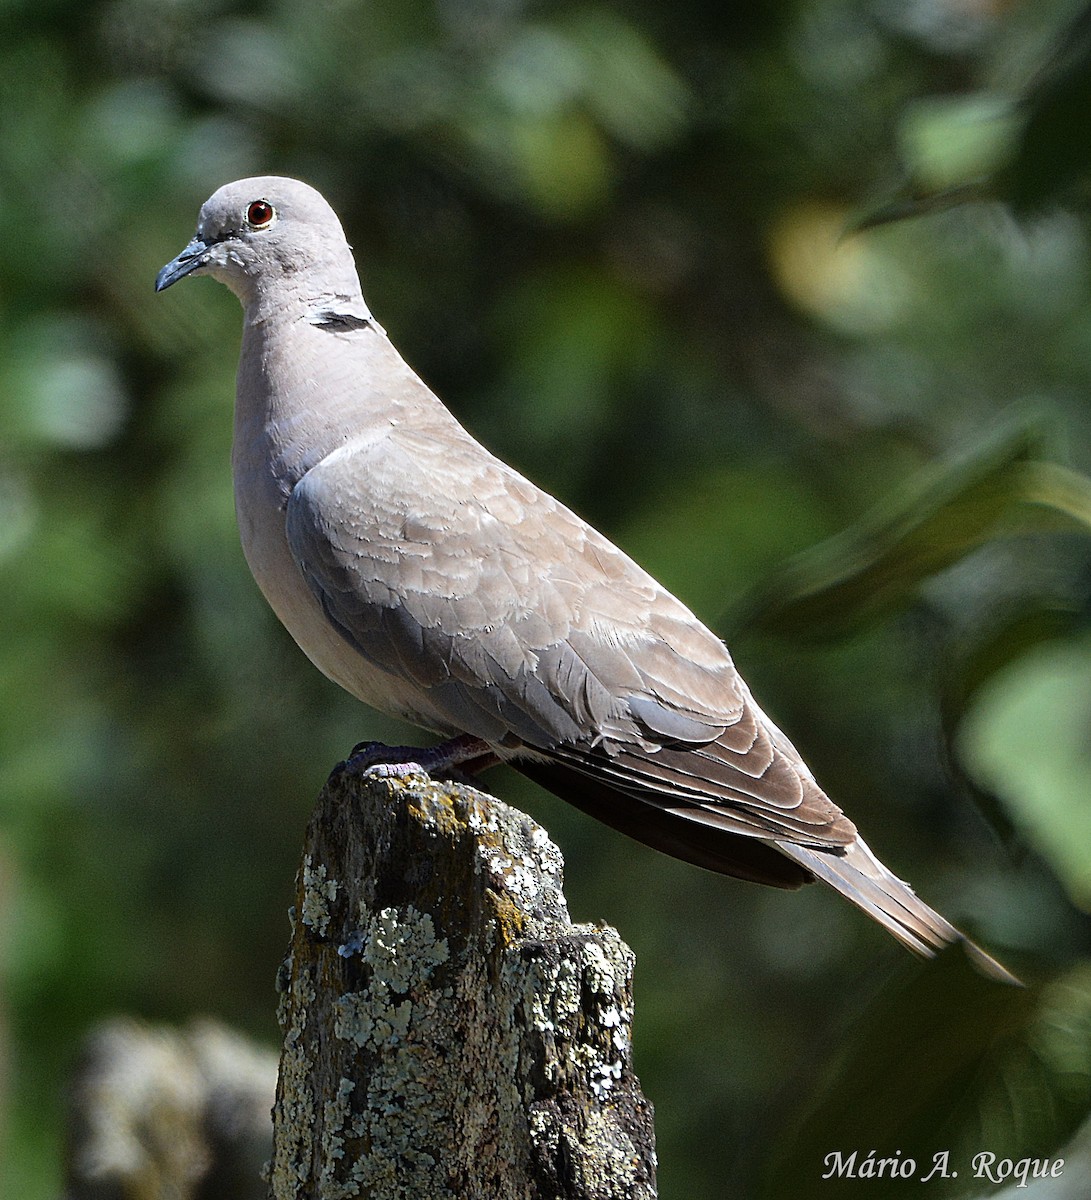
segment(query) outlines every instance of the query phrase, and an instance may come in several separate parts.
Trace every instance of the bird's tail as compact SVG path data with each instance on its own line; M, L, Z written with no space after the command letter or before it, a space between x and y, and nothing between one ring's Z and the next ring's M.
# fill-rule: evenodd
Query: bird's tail
M836 890L883 926L909 949L922 956L929 958L948 945L961 942L972 963L984 974L1001 982L1019 986L1020 981L943 917L918 898L909 885L895 876L876 858L862 838L858 838L841 852L817 849L785 841L775 842L780 851Z

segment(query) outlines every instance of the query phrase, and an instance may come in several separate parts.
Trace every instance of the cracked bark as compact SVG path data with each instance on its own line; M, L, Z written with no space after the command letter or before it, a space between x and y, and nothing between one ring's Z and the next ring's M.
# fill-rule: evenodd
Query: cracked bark
M271 1188L275 1200L478 1200L653 1200L656 1193L653 1112L631 1068L633 954L610 926L571 924L561 889L562 858L543 830L523 814L465 785L433 782L423 775L389 779L331 776L312 817L299 873L291 946L280 977L283 1048L274 1118Z

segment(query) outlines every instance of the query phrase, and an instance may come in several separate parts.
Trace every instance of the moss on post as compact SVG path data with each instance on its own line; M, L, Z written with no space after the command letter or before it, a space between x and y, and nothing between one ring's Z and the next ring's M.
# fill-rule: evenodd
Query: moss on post
M340 775L331 778L312 817L299 876L291 948L282 972L280 1017L284 1041L276 1106L271 1184L275 1200L356 1200L538 1200L650 1200L656 1195L652 1108L642 1095L631 1066L632 953L609 926L571 925L561 887L562 858L543 830L524 815L466 785L434 783L422 774L396 780Z

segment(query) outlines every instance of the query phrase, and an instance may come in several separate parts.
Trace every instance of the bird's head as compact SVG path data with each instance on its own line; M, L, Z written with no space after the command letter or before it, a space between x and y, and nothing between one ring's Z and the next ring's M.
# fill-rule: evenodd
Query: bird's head
M283 293L282 299L305 281L307 290L322 296L350 297L359 294L359 283L350 248L336 214L323 197L308 185L290 178L267 176L240 180L221 187L201 207L195 236L180 254L163 267L156 278L156 292L162 291L189 274L209 274L225 284L247 305L271 289Z

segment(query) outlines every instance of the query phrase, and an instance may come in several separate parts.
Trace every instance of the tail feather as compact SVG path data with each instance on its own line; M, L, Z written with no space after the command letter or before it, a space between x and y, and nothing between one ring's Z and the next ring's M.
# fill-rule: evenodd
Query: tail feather
M1001 982L1019 986L1020 981L937 912L917 897L909 885L895 876L876 858L862 838L858 838L842 852L819 849L784 841L775 842L781 852L832 887L879 923L908 948L923 957L931 957L948 945L961 943L974 965L985 974Z
M768 828L745 835L737 813L726 811L721 825L698 804L686 811L675 796L650 789L622 788L609 770L593 771L563 760L519 759L512 764L524 774L601 821L658 850L707 869L757 883L792 889L817 878L834 888L915 953L929 958L948 945L961 942L968 957L984 975L1009 984L1019 984L1014 976L914 894L910 886L895 876L876 858L858 834L848 845L816 845L769 836Z

